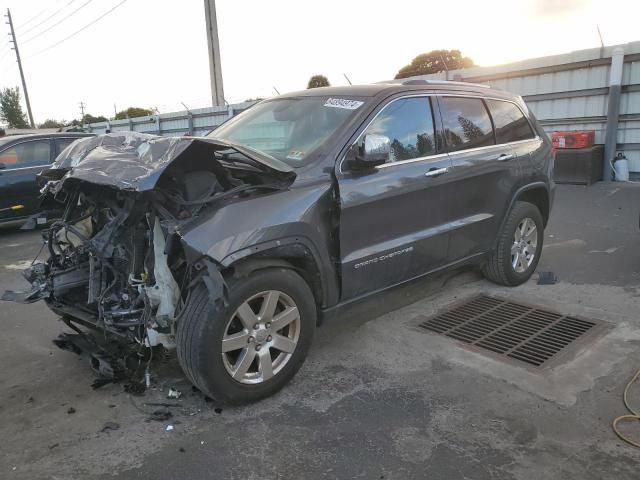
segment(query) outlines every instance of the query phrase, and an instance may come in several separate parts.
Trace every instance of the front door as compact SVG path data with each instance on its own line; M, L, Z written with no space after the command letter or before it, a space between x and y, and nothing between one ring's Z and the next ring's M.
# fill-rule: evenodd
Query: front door
M369 132L384 135L390 139L392 151L388 162L368 171L351 171L347 162L342 164L338 180L340 200L340 247L343 300L398 283L444 265L447 259L448 235L446 224L448 220L447 203L450 187L448 174L450 163L447 155L441 152L435 136L436 126L429 96L394 99L384 106L361 134L357 143Z
M39 187L35 176L49 165L51 160L51 143L49 139L40 139L21 142L4 148L0 153L0 220L8 220L29 215L36 212L39 200Z

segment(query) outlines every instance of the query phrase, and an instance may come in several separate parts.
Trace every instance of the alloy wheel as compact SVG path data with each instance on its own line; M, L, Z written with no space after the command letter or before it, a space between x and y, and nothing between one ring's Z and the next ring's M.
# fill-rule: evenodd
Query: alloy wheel
M222 341L222 355L225 369L234 380L246 384L257 384L267 381L281 371L291 358L296 348L300 333L301 322L299 309L291 297L280 291L268 290L257 294L244 301L236 310L227 324Z
M511 261L513 269L517 273L524 273L531 265L535 258L537 248L538 236L537 228L533 219L526 217L520 221L514 233L514 240L511 249Z

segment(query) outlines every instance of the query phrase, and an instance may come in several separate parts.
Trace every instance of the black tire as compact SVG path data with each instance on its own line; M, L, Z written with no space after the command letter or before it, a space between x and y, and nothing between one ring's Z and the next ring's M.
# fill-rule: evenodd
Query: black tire
M544 226L542 216L538 208L533 204L522 201L517 201L509 213L499 236L497 244L489 259L482 269L483 276L497 284L508 286L517 286L527 281L536 269L542 250L544 235ZM514 234L521 221L527 218L533 220L536 226L537 242L533 262L522 272L517 272L512 264L511 248L514 242Z
M304 279L292 270L284 268L274 268L257 271L242 279L228 281L229 299L226 307L219 302L214 306L210 300L207 288L200 283L194 290L177 327L177 351L179 362L185 374L194 385L206 395L219 401L232 404L243 404L257 401L275 393L291 380L305 360L312 341L316 324L317 312L313 294ZM269 379L256 384L248 384L235 380L227 370L223 359L222 340L232 317L240 305L256 294L271 290L278 290L292 299L300 315L300 329L296 346L290 357L283 367Z

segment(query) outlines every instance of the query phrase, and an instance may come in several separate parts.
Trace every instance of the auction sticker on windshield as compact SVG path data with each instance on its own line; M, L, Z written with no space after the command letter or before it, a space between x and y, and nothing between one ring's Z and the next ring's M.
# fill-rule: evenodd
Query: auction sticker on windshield
M364 102L355 100L336 98L329 98L324 105L326 107L341 108L345 109L354 110L360 107Z

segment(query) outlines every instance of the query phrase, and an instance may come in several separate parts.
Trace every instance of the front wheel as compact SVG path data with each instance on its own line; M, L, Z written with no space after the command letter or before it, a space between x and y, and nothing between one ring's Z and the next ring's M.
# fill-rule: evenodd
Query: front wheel
M544 226L542 216L538 208L533 204L521 201L517 201L509 213L499 236L496 247L482 270L485 277L498 284L509 286L517 286L527 281L535 270L541 255L544 235Z
M187 377L206 395L228 403L241 404L259 400L273 394L281 388L293 377L304 361L312 341L316 323L316 308L313 294L304 280L294 271L286 269L269 269L258 271L243 279L229 282L229 301L226 307L210 301L208 291L202 284L195 289L178 325L177 334L178 359Z

